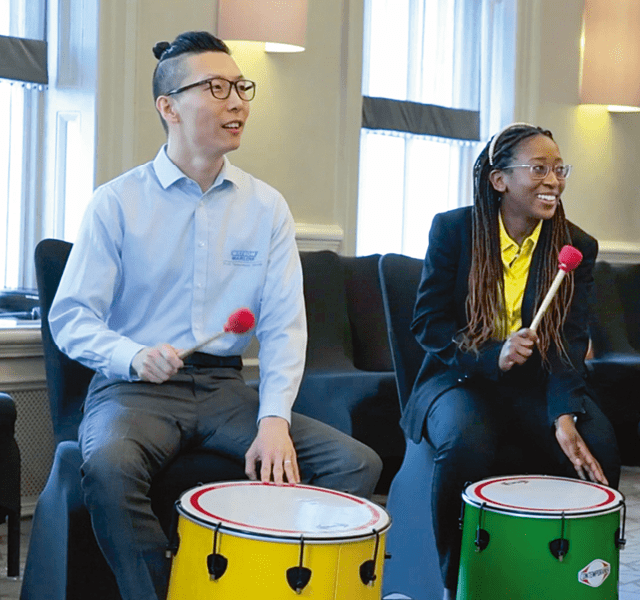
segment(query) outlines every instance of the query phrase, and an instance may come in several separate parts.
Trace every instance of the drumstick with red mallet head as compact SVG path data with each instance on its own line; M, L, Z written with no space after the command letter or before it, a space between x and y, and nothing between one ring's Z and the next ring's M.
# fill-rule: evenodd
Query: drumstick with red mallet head
M249 308L240 308L233 312L229 317L221 332L216 333L207 339L193 347L182 351L178 353L179 358L183 359L189 356L204 346L210 343L226 333L243 334L252 330L255 326L256 321L254 313Z
M544 314L556 293L565 275L578 267L582 260L583 256L581 252L576 248L570 245L564 245L560 252L558 259L558 272L551 286L537 312L529 328L535 332L541 321Z

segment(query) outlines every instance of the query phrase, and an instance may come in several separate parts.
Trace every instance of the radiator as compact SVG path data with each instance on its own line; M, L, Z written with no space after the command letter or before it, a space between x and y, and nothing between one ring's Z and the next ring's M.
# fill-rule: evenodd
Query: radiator
M55 447L46 389L25 389L23 390L9 391L15 401L17 410L17 417L15 437L20 450L21 458L21 490L23 510L26 511L28 505L33 504L44 487L51 467Z

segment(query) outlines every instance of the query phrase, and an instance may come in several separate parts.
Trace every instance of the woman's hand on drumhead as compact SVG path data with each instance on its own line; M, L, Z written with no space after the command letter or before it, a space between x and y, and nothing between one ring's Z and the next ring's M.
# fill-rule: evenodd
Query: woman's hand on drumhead
M503 345L499 357L499 368L504 372L508 371L516 364L523 365L532 354L535 345L538 341L538 336L534 331L528 328L523 328L509 336Z
M576 472L580 478L586 480L587 478L594 482L608 485L608 482L600 465L589 449L577 430L573 415L569 414L565 414L560 416L556 421L556 438L562 450L572 463Z
M260 420L257 436L245 456L245 472L250 479L258 480L257 466L260 462L260 471L259 476L261 481L268 482L272 481L278 485L285 483L296 484L300 482L300 478L295 449L289 433L289 423L281 417L265 417Z

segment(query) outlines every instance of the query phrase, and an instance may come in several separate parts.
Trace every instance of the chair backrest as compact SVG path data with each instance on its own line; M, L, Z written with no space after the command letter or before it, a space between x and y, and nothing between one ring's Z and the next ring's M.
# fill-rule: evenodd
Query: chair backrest
M330 251L300 252L303 273L308 335L306 370L328 371L333 370L348 370L353 368L352 356L353 346L349 324L344 279L339 255Z
M304 287L308 332L306 371L350 371L354 369L379 372L391 372L393 368L388 341L380 288L378 269L379 255L359 257L345 257L328 250L318 251L304 251L300 253L304 280Z
M417 291L421 277L423 260L396 254L386 254L380 258L379 265L380 280L385 314L400 403L402 408L406 405L414 383L426 353L415 339L410 330L410 325L412 321Z
M35 251L35 266L41 309L41 331L50 406L55 442L77 439L78 428L81 418L81 407L86 395L87 389L94 372L76 361L72 360L59 350L54 341L50 331L48 319L50 308L54 298L72 246L69 242L53 239L45 239L38 244Z
M592 317L590 328L595 357L599 358L610 353L632 354L640 351L640 264L612 264L605 261L597 261L594 270L595 290Z
M351 257L339 256L344 270L347 310L352 334L354 366L360 370L382 372L393 372L393 363L390 351L380 285L378 264L380 257L379 253L374 255Z

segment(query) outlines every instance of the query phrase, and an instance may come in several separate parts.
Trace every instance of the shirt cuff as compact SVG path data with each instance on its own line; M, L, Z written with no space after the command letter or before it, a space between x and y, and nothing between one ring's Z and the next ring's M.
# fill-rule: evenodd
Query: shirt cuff
M290 425L291 421L291 407L284 400L273 398L261 398L257 419L258 424L262 418L269 417L280 417L286 420Z
M131 367L133 359L139 351L146 347L127 338L125 338L119 342L114 351L111 360L110 369L113 375L127 381L134 381L139 379Z

